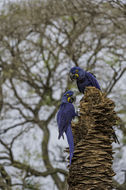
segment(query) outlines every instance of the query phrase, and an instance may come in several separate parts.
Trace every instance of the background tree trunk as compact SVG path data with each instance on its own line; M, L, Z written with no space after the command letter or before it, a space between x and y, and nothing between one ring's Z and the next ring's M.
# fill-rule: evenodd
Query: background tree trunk
M113 101L105 96L106 95L94 87L88 87L85 92L84 96L80 102L80 115L78 123L72 125L73 134L74 134L75 147L74 156L72 161L72 165L70 167L68 181L69 186L69 190L82 190L80 189L87 190L95 189L106 190L112 190L112 178L115 174L112 168L113 159L112 142L114 141L115 133L113 127L116 123L118 118L114 110L115 106Z

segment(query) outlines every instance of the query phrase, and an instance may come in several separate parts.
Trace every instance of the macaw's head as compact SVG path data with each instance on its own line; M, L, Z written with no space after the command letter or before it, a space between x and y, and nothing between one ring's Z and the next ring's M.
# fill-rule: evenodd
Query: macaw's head
M70 91L65 92L62 98L62 103L73 103L75 101L74 92L69 90Z
M71 80L80 80L84 78L85 76L85 71L79 67L72 67L70 71L70 76Z

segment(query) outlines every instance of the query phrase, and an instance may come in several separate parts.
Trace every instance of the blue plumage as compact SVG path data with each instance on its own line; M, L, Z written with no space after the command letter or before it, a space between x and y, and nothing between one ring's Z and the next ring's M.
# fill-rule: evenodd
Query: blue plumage
M71 126L71 122L74 117L77 116L76 111L75 113L75 109L72 103L74 100L73 96L73 92L72 91L68 91L63 95L61 103L59 110L57 114L57 121L59 132L58 140L59 139L60 139L64 132L65 132L69 146L70 156L70 165L72 160L74 149L74 144L72 131Z
M99 91L100 89L101 91L100 86L98 82L94 76L94 75L89 72L88 72L84 70L79 67L72 67L70 71L70 77L73 81L74 78L77 82L77 85L80 92L83 93L84 93L85 88L88 86L93 86L99 89Z

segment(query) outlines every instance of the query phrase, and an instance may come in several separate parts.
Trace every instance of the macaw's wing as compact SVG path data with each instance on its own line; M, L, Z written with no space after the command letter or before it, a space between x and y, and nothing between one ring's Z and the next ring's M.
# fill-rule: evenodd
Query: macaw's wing
M88 73L92 74L96 78L95 74L91 72ZM88 72L88 71L87 71Z
M60 139L60 138L67 129L67 128L71 122L71 121L73 117L74 108L72 104L63 104L60 109L57 116L57 121L59 129L59 134L58 139Z
M98 82L94 76L89 72L86 72L86 76L91 83L92 85L93 86L99 89L100 91L100 86Z

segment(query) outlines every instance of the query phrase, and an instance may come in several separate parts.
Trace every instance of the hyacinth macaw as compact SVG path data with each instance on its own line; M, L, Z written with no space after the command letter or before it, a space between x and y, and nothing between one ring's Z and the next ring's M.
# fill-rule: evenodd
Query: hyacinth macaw
M72 67L70 71L70 76L71 80L75 80L77 81L77 85L80 92L84 93L85 88L88 86L93 86L99 89L99 91L100 89L101 91L100 86L98 82L93 74L84 70L79 67ZM118 143L119 143L119 141L115 133L113 133L113 137L115 142Z
M83 93L84 93L85 88L88 86L93 86L99 89L99 91L100 89L101 91L100 86L98 82L93 74L84 70L79 67L72 67L70 71L70 76L71 80L76 80L77 82L77 86L80 92Z
M60 139L64 132L65 132L69 146L70 156L70 165L72 160L74 149L74 143L72 131L71 126L71 122L74 117L77 116L77 112L76 114L75 109L72 103L73 103L74 99L73 93L74 94L72 91L69 91L65 92L65 93L62 98L61 103L59 110L57 114L57 121L59 132L58 140L59 139Z

